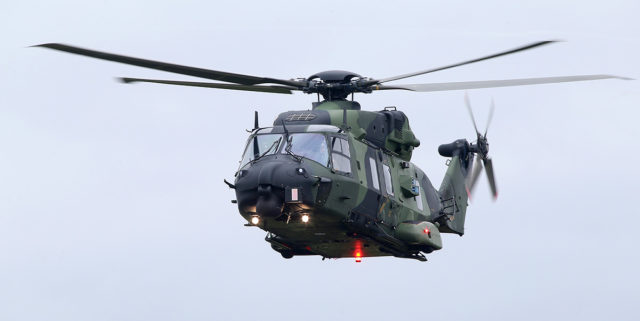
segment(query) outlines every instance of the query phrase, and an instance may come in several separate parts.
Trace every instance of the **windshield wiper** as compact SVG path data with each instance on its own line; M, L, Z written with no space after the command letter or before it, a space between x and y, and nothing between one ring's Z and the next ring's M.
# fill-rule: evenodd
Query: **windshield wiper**
M292 156L297 162L301 162L302 158L301 156L297 155L291 151L292 145L292 137L290 136L285 124L284 119L282 119L282 124L286 139L287 139L287 144L284 149L286 153Z
M279 140L274 141L268 149L250 162L254 163L260 159L268 154L274 147L274 146L278 146L281 140L281 138L277 139Z
M297 162L301 162L303 157L296 154L291 151L292 145L292 137L289 137L287 142L287 146L285 148L285 152L293 157Z

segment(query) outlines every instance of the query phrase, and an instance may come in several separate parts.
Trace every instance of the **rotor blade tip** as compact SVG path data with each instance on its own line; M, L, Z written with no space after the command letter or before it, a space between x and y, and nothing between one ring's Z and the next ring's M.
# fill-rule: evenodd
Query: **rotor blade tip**
M57 43L42 43L44 44L40 44L29 46L32 47L40 47L51 48L56 46L57 45L61 45Z
M563 42L564 42L564 40L556 39L548 39L550 40L545 40L536 42L524 47L529 49L531 48L543 46L556 43Z
M116 81L127 84L130 83L134 82L134 80L130 78L122 77L118 77L114 79L116 79Z
M603 74L605 75L599 75L605 78L610 78L622 80L636 80L633 78L631 78L623 76L612 75L608 74Z

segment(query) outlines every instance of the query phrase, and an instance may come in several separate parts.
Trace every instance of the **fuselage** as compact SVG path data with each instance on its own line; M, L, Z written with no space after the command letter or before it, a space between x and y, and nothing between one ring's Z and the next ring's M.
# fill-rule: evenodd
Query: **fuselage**
M343 125L358 119L348 119L353 110L329 110L328 115L334 122L323 120L324 124L313 124L312 120L323 117L321 113L308 111L283 113L274 123L274 127L257 129L250 135L235 181L235 186L239 212L250 223L269 232L267 238L273 248L285 257L293 255L319 255L329 258L395 255L407 257L420 251L428 253L441 248L440 234L434 221L442 212L442 202L439 194L423 171L400 155L367 140L361 132L350 126L335 126L341 116Z

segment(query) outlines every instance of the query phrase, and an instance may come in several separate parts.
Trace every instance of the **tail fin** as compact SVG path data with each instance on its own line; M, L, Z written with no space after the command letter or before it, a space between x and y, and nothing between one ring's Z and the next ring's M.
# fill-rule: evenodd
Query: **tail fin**
M439 152L442 156L451 158L448 164L448 169L442 182L439 191L442 207L441 211L438 217L438 222L440 223L439 230L444 233L454 233L463 236L466 211L468 203L468 192L466 188L466 180L470 172L473 161L473 154L469 149L470 145L466 140L462 139L449 144L440 145Z

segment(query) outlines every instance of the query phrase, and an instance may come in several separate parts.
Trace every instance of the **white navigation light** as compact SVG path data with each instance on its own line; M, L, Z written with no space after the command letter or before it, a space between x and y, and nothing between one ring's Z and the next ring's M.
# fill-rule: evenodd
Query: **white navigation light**
M302 215L301 219L303 223L307 223L309 220L309 215L305 214L303 215Z
M255 216L251 217L251 222L253 225L257 225L260 221L260 218L258 216Z

